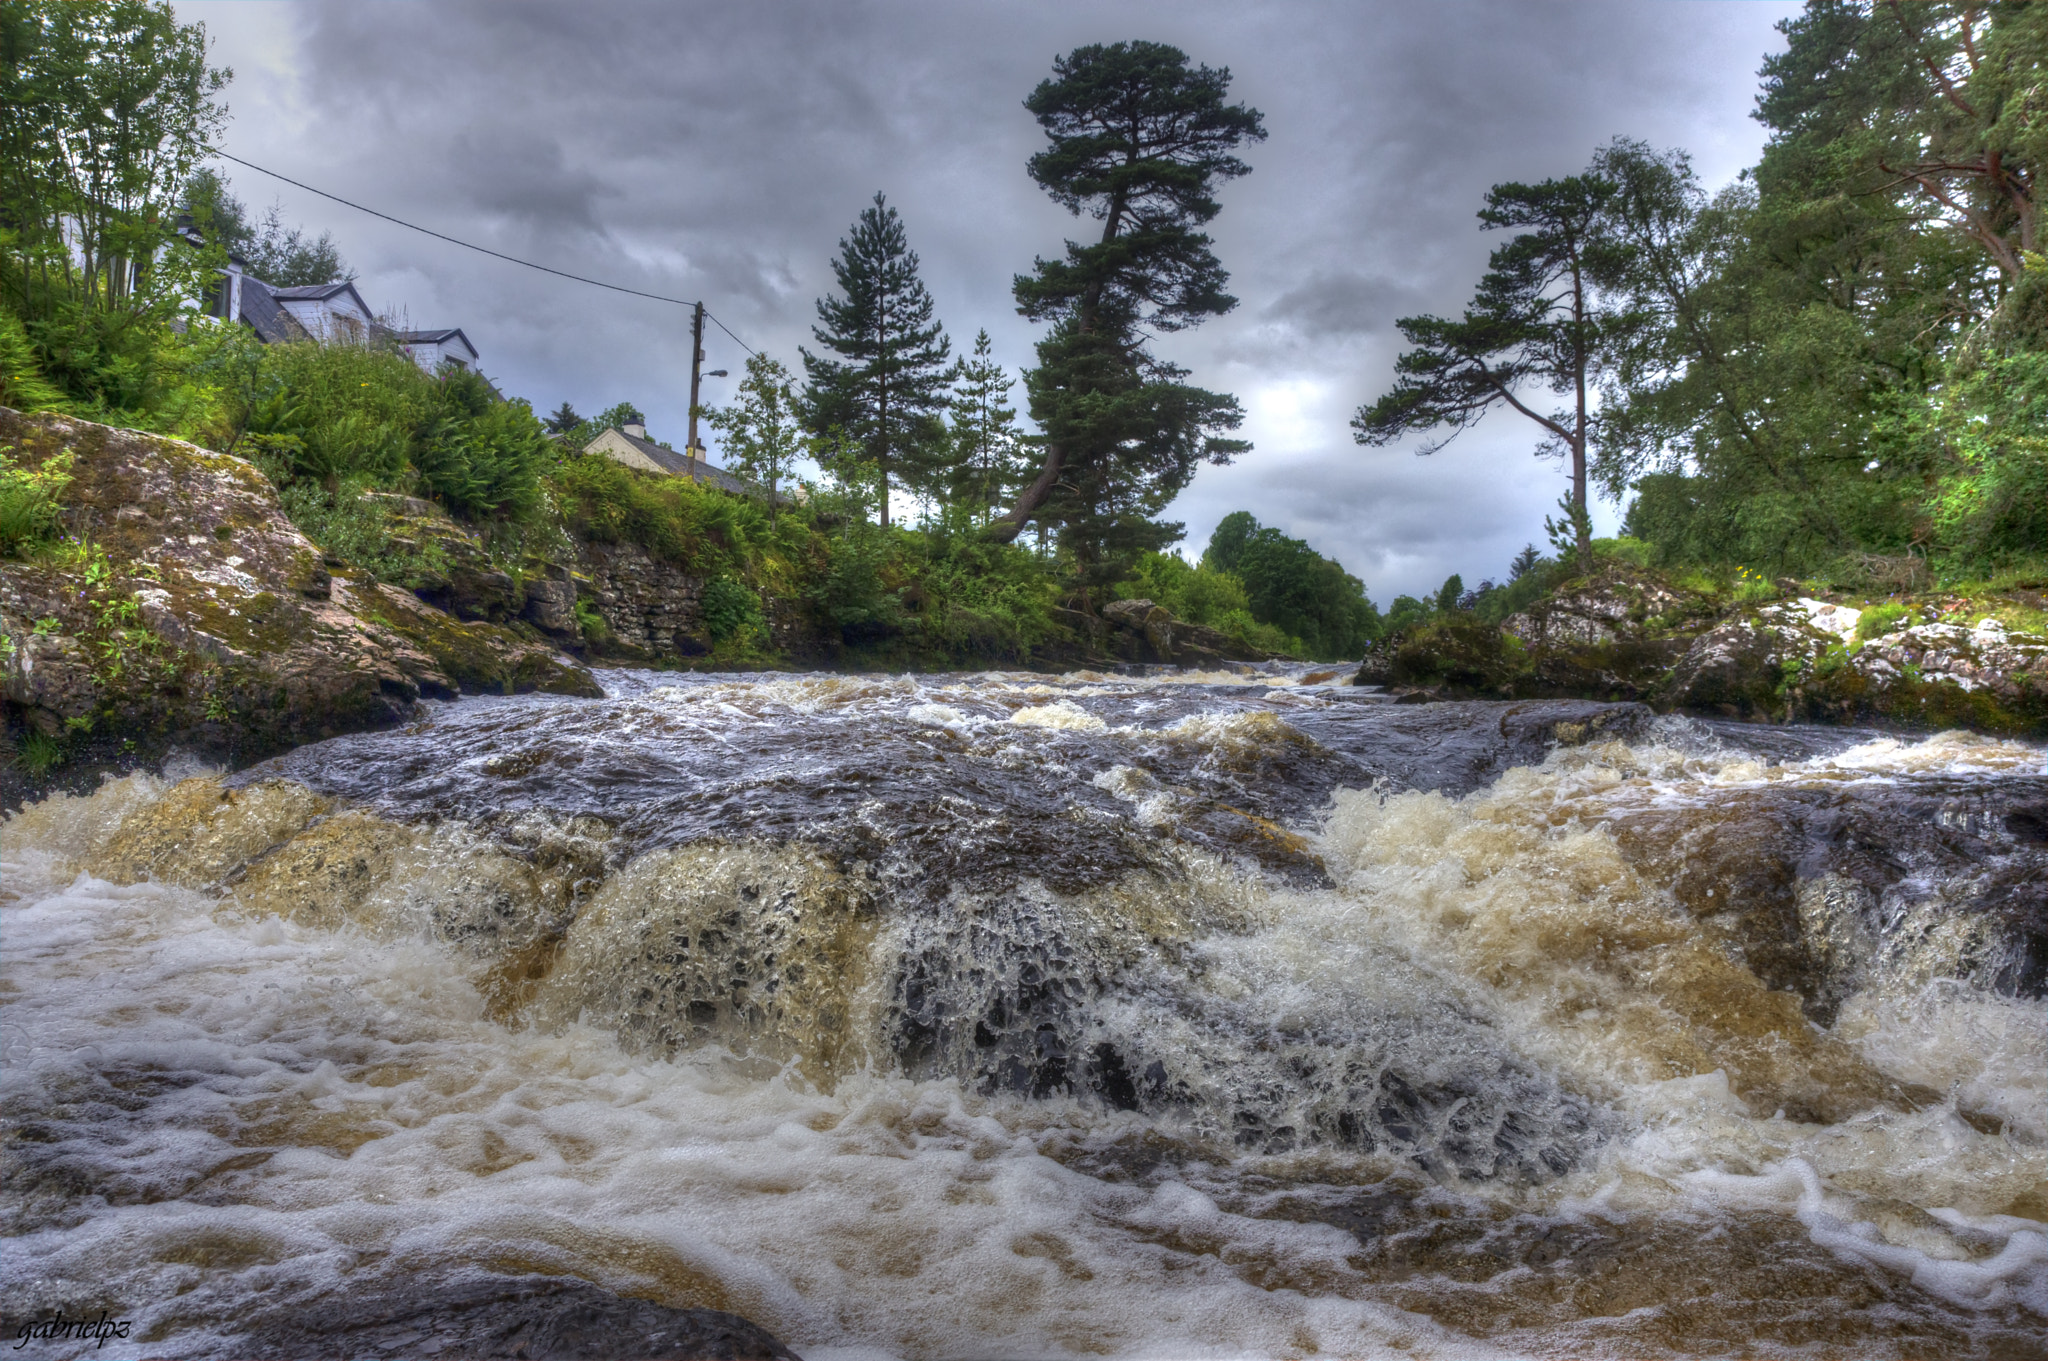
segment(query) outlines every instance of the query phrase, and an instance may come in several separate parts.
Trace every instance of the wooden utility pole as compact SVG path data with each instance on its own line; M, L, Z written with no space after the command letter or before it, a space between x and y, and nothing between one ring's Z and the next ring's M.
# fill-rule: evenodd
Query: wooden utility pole
M693 306L688 429L686 456L693 460L701 460L704 455L698 439L698 417L702 363L705 357L702 345L705 310L701 301Z

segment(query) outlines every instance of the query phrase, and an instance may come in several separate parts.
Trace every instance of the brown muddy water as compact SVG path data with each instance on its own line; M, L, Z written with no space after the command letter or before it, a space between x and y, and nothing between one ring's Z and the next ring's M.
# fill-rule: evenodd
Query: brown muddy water
M623 1295L745 1314L812 1360L1036 1356L2042 1356L2048 1344L2048 750L1989 738L1711 725L1596 704L1387 704L1363 690L1300 683L1306 668L1227 676L698 677L615 672L607 700L530 697L439 705L410 729L320 743L239 775L137 776L29 808L5 823L0 959L4 1208L0 1292L8 1319L110 1312L151 1356L246 1355L293 1320L401 1289L427 1301L486 1275L577 1277ZM36 1343L36 1356L94 1355L90 1344Z

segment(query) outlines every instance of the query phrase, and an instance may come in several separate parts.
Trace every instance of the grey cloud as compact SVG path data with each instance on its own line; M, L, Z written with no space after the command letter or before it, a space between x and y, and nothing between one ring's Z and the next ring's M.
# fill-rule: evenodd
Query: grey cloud
M1255 173L1225 188L1213 235L1242 307L1166 347L1205 385L1241 394L1257 450L1234 468L1204 471L1168 516L1187 521L1196 547L1221 513L1244 508L1338 555L1379 597L1432 587L1452 570L1484 576L1534 536L1558 492L1554 469L1526 456L1534 441L1502 415L1433 460L1355 446L1345 421L1391 379L1394 316L1461 307L1492 244L1473 219L1487 184L1572 172L1617 132L1692 148L1709 179L1725 179L1755 154L1762 132L1747 116L1772 22L1792 6L1506 0L1138 3L966 5L936 0L782 0L772 5L454 0L400 5L325 0L282 9L189 0L179 13L204 19L239 76L230 98L251 111L228 131L226 149L304 181L491 248L670 297L700 297L749 344L795 364L838 239L877 189L900 209L945 323L958 340L985 325L1012 368L1029 363L1038 331L1015 316L1010 277L1084 228L1035 189L1022 168L1041 138L1021 102L1058 54L1084 42L1151 37L1234 72L1234 93L1264 110L1271 138L1248 153ZM631 397L660 433L681 430L688 320L682 310L549 279L412 234L230 167L242 196L334 233L372 298L404 307L418 324L463 324L506 391L589 411ZM1292 383L1321 393L1307 416L1271 404ZM742 352L713 331L712 366L737 369Z
M1308 338L1363 335L1386 331L1396 317L1415 311L1424 296L1412 287L1357 272L1324 270L1275 298L1260 311L1261 319L1276 322Z

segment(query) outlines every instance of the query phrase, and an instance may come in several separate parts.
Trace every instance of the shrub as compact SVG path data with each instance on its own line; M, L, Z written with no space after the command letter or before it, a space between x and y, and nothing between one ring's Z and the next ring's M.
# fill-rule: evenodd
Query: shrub
M701 600L702 617L706 628L714 641L723 641L756 629L764 622L760 599L743 584L728 576L719 576L706 583Z
M1610 538L1597 538L1590 541L1595 558L1606 558L1627 562L1639 567L1648 568L1653 565L1655 550L1653 545L1641 539L1626 535Z
M44 378L35 350L18 318L4 309L0 309L0 404L25 412L63 410L66 404L63 392Z
M444 549L430 540L417 543L390 534L390 513L386 507L362 498L366 487L361 480L350 480L333 492L316 483L272 478L278 485L281 506L295 527L326 552L343 559L381 580L412 589L445 575L449 563Z
M68 451L46 459L39 467L29 468L18 463L11 447L0 448L0 557L11 557L36 544L54 539L61 524L61 495L70 484L72 457Z
M567 525L584 538L601 542L630 543L698 575L711 576L744 566L751 542L767 530L765 508L690 480L639 472L602 455L569 455L548 475Z
M1243 583L1233 574L1208 564L1191 565L1174 553L1148 553L1138 560L1132 577L1119 585L1122 598L1148 598L1187 622L1213 627L1233 612L1244 612L1249 618L1250 602Z

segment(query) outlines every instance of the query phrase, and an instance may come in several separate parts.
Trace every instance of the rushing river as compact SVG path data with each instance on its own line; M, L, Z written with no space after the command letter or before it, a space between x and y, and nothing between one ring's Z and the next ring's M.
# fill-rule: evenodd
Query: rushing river
M578 1277L623 1295L743 1313L813 1360L893 1357L1523 1355L2042 1356L2048 1331L2048 751L1990 738L1714 725L1585 703L1396 705L1292 670L1240 676L694 677L614 672L605 701L529 697L442 704L407 730L330 740L245 772L133 777L26 809L4 825L4 1267L7 1318L112 1314L155 1356L247 1355L283 1319L494 1274ZM48 1342L34 1356L113 1354Z

